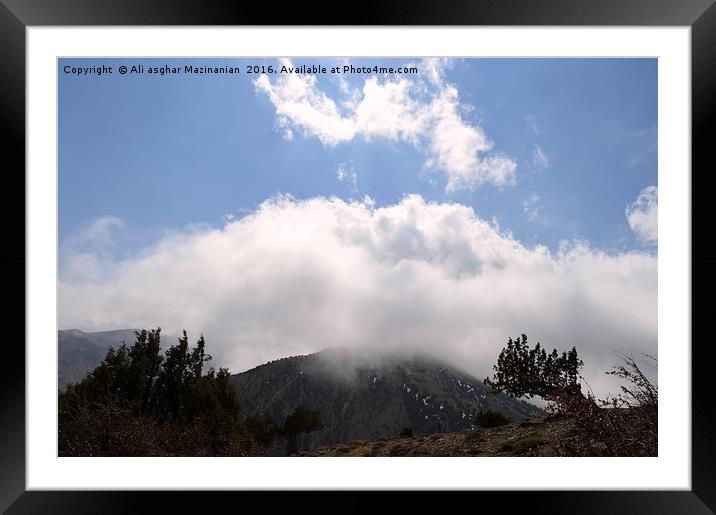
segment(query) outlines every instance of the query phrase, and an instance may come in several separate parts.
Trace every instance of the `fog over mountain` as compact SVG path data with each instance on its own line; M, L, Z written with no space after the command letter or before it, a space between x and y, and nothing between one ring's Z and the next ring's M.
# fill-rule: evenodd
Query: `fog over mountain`
M320 411L324 426L322 430L301 436L299 448L306 449L346 441L398 435L404 427L409 427L417 434L434 433L439 426L442 431L458 431L472 427L474 415L481 410L495 410L516 421L527 420L541 413L535 406L502 394L494 394L478 379L427 354L392 353L384 354L369 353L343 348L336 348L309 355L279 359L234 376L232 380L241 399L243 412L248 415L269 415L280 423L300 404Z
M193 227L173 232L132 257L116 261L96 251L68 252L63 256L59 294L60 327L90 330L161 326L166 334L186 328L193 342L203 333L215 366L227 366L235 373L275 359L340 346L365 352L429 352L481 379L489 373L508 337L527 332L530 342L560 349L576 346L585 363L584 375L598 394L616 390L603 373L613 361L612 351L657 353L657 257L651 251L603 252L583 242L566 242L556 253L543 246L526 246L463 204L426 202L420 195L408 195L399 203L378 208L370 198L357 201L318 197L300 201L283 195L264 202L253 212L217 228ZM111 226L101 237L112 237ZM176 341L163 339L164 348Z

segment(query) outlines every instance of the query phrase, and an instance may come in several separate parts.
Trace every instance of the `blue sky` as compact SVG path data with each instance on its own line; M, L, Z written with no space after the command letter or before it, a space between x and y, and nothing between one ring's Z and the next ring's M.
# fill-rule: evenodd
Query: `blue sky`
M297 131L292 141L285 141L275 129L275 107L266 95L256 90L251 75L202 75L156 76L111 74L87 78L59 72L59 241L105 216L120 217L145 244L163 230L198 223L219 225L226 212L238 216L277 193L289 193L300 199L325 194L353 199L368 195L380 206L394 203L407 193L418 193L428 200L459 202L473 207L482 218L496 218L501 228L527 244L541 243L556 249L561 240L586 239L595 247L611 250L642 248L624 216L625 206L635 200L642 189L657 183L657 63L655 59L467 59L454 62L445 73L446 81L457 86L466 121L481 127L498 152L508 155L517 165L514 185L484 185L445 192L446 179L438 173L425 173L425 156L408 142L377 139L367 142L360 136L328 148L316 137ZM340 163L347 163L355 172L357 189L335 177ZM317 84L330 95L340 96L334 75L319 76ZM59 65L92 66L109 60L61 60ZM368 75L343 75L351 86L360 87ZM126 64L161 65L172 60L121 61ZM336 64L335 60L294 60L295 64ZM246 60L211 60L212 65L238 65ZM534 158L537 147L547 160L541 167ZM362 60L362 64L387 64L386 60ZM256 64L276 64L275 60L250 60ZM397 59L393 66L410 61Z
M161 326L169 336L187 328L191 336L204 333L216 364L240 371L273 359L339 346L433 352L484 378L507 338L524 333L548 347L569 348L577 341L590 385L604 394L614 351L657 354L657 61L653 59L351 59L353 66L417 66L418 74L246 74L246 66L346 65L347 59L79 60L59 61L59 328L97 330ZM241 66L240 74L117 74L118 65ZM88 67L113 65L114 74L80 76L64 72L64 67Z

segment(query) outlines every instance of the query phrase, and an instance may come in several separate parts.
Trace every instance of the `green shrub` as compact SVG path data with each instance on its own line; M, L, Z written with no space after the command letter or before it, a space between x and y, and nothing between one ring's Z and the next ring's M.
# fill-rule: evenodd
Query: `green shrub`
M481 427L485 428L489 428L501 426L505 425L511 422L511 419L500 413L492 410L486 410L484 411L480 411L475 417L475 424Z
M414 436L413 431L411 427L405 427L401 430L400 435L400 437L404 437L411 438Z
M263 447L269 447L280 434L280 429L272 417L265 415L259 416L247 416L244 422L246 430L254 441L259 445Z

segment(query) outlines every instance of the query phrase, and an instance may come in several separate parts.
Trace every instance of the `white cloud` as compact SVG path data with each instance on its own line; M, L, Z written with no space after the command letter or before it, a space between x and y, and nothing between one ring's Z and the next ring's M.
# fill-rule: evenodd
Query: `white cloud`
M317 79L313 75L283 74L278 81L272 84L266 75L261 75L254 83L257 89L266 93L274 104L278 118L277 125L283 127L288 125L289 121L293 124L303 128L306 133L316 135L325 145L334 146L339 142L352 139L355 134L355 125L353 120L342 117L337 106L334 101L316 87ZM283 59L281 63L291 67L290 61Z
M650 186L642 189L636 200L632 203L626 206L625 213L629 225L636 235L638 240L647 244L656 244L658 240L658 190L656 186Z
M379 139L405 142L417 148L426 148L426 164L430 168L447 174L446 192L462 188L473 188L487 182L502 186L515 183L516 164L510 157L500 154L489 154L495 144L488 139L480 127L465 120L462 114L470 108L461 102L457 88L445 81L445 70L451 63L444 59L427 59L422 61L421 70L425 78L385 78L381 80L375 76L365 79L361 89L352 89L342 77L338 81L340 91L346 98L336 101L320 89L316 77L311 75L283 74L272 82L266 74L253 81L257 91L266 93L276 109L276 125L288 139L292 139L294 129L301 129L306 136L316 136L326 146L331 147L359 136L368 141ZM282 59L281 63L291 67L290 61Z
M375 76L366 80L362 89L362 98L356 105L353 115L357 131L368 141L379 138L395 141L403 140L416 145L420 135L425 131L425 113L421 112L421 106L410 97L411 82L403 79L393 82L387 81L381 84Z
M74 234L68 242L73 245L82 245L89 244L95 246L111 246L114 242L114 236L118 230L122 229L126 226L120 218L112 216L105 216L96 220L86 227Z
M292 128L290 127L290 123L287 118L283 116L278 116L274 124L274 127L276 131L281 133L283 137L286 141L292 141L294 137L294 133Z
M430 167L449 171L446 189L448 192L463 188L472 188L486 181L499 185L512 184L515 179L516 163L505 156L495 155L480 159L479 154L489 150L494 146L480 129L466 124L458 112L459 105L457 89L448 85L438 97L434 98L431 107L431 114L435 124L430 137L430 156L427 163Z
M567 348L575 344L586 362L585 374L595 388L605 387L608 377L603 374L612 361L611 350L656 353L657 257L644 253L609 255L575 243L554 254L541 245L530 249L476 215L471 208L456 203L429 203L413 194L396 205L376 208L369 197L362 203L322 198L299 201L284 196L263 203L257 211L216 229L181 231L166 236L137 256L112 263L112 272L103 277L62 277L59 286L60 327L93 330L121 327L148 327L158 325L173 333L185 327L194 336L204 332L215 365L228 366L236 372L278 357L312 352L340 345L362 348L428 350L483 378L488 373L507 337L526 332L534 344L538 340L548 347Z
M550 161L548 157L540 146L535 144L533 148L532 157L532 164L538 169L543 170L549 168L550 164Z
M445 81L445 71L451 67L453 62L451 59L445 58L426 58L422 60L422 73L425 73L433 84L440 86L444 85Z
M340 182L348 181L350 185L352 193L357 191L357 172L356 172L352 162L348 162L339 164L337 169L336 176Z

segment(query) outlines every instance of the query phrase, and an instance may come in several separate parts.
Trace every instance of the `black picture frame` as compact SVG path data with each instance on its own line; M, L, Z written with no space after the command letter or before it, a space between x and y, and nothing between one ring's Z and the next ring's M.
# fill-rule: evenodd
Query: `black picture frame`
M334 14L329 6L322 17L304 3L275 4L221 1L203 3L196 0L151 1L73 0L0 0L0 118L2 125L2 151L6 197L0 204L2 225L6 241L0 253L2 279L9 302L3 314L6 331L3 352L11 357L0 362L0 509L10 513L124 513L149 510L158 501L163 513L193 511L198 505L202 511L217 502L248 510L254 492L91 492L25 491L25 378L24 355L17 328L25 318L25 225L18 220L25 214L25 28L33 26L132 25L281 25L285 24L368 25L420 25L691 26L692 114L692 235L706 234L711 212L710 189L703 184L716 172L716 161L707 129L716 125L716 7L713 0L691 0L676 2L665 0L460 0L452 2L392 0L363 2L349 13ZM716 446L712 444L716 419L709 356L711 343L705 335L710 308L707 296L715 285L716 252L705 238L692 238L692 278L692 318L692 342L670 342L692 347L692 491L475 492L481 505L525 503L533 513L712 513L716 508ZM335 511L337 504L355 509L371 507L363 494L353 493L355 502L330 498L335 494L323 493L320 501L311 503L312 510ZM424 494L414 493L403 502L423 504ZM452 496L450 502L458 506L464 499ZM466 500L476 510L475 500ZM284 494L272 498L282 501Z

